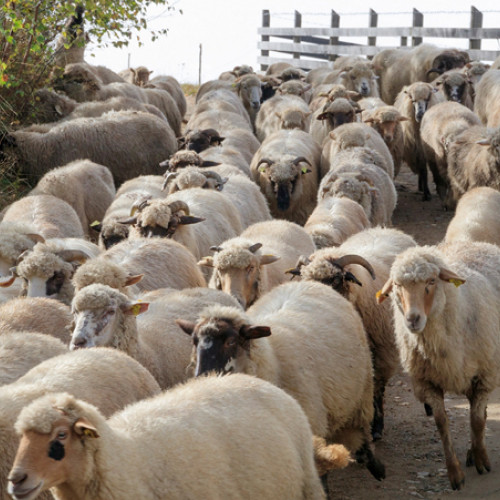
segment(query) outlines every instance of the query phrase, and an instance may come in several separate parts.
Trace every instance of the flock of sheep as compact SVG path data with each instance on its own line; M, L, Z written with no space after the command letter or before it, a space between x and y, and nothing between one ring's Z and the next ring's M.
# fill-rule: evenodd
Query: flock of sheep
M500 65L471 62L466 52L422 45L409 51L383 50L371 61L349 56L307 73L287 63L274 64L261 76L244 64L199 87L193 112L186 123L186 100L178 82L168 75L150 79L150 71L142 67L118 73L84 62L82 46L59 49L52 87L37 90L34 111L38 123L2 136L0 147L1 160L10 162L37 183L32 192L2 210L0 229L0 498L115 499L320 499L328 496L326 474L357 459L379 481L385 477L385 465L377 458L375 442L384 437L384 388L401 363L411 376L415 394L434 418L441 437L451 487L461 489L465 476L453 447L443 398L446 391L467 395L471 409L471 445L466 462L480 473L491 470L484 439L488 394L500 383L500 230L498 216L500 205L500 107ZM424 199L429 199L428 165L444 208L457 210L442 243L420 247L411 236L390 226L397 198L394 180L404 162L417 174ZM81 37L82 11L66 25L67 36Z

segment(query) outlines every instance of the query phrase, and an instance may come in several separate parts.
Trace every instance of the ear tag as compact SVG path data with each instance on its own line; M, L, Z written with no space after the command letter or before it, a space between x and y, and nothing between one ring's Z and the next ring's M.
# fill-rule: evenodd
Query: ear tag
M139 304L135 304L131 307L131 311L134 316L138 316L140 314L141 310L141 305Z
M64 446L60 441L54 440L49 445L48 456L53 459L57 461L59 461L63 459L65 455L65 451Z
M260 172L264 173L266 171L266 167L260 167L259 170Z
M464 281L463 281L459 279L452 278L448 280L450 281L449 282L455 285L455 287L459 287L459 286L464 284Z
M382 290L380 290L376 292L376 298L378 299L382 294Z
M85 428L83 431L83 435L87 437L94 437L94 433L89 429Z
M90 227L94 227L100 224L100 221L97 220L93 221L90 225Z

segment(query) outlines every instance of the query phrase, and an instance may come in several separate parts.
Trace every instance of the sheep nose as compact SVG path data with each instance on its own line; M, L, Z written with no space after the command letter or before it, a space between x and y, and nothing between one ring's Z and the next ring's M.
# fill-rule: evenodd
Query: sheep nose
M86 339L82 338L76 338L71 344L71 350L75 350L78 349L83 348L85 347L87 343Z
M415 328L419 323L421 318L420 314L416 313L411 313L406 316L407 323L409 324L411 328Z
M368 95L369 91L369 88L367 84L365 83L364 83L361 85L360 92L362 95Z
M253 108L258 110L260 107L260 101L253 101L251 105L252 107Z
M24 471L20 470L13 470L8 477L8 481L12 482L15 486L22 483L26 480L28 476L27 475Z

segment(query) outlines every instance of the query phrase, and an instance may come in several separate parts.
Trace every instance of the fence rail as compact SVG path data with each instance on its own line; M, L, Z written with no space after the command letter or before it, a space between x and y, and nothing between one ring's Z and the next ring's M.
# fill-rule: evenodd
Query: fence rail
M312 28L302 27L302 15L295 10L294 27L271 27L271 18L269 9L262 12L262 26L258 30L261 40L257 47L262 51L258 61L263 71L273 62L291 62L305 69L313 69L335 59L341 55L363 55L370 58L385 48L399 47L409 49L408 42L413 46L423 43L424 38L465 39L469 41L468 53L473 60L492 61L500 55L500 51L480 49L482 40L500 39L500 28L482 28L483 14L472 5L470 16L470 28L447 28L424 27L424 14L413 8L413 25L406 27L377 27L379 14L371 8L369 12L369 27L340 28L340 15L332 10L331 15L330 27L320 28ZM399 45L377 45L378 37L399 37ZM339 40L340 37L367 37L366 45ZM293 59L283 57L279 54L291 54ZM271 51L279 55L270 55ZM304 60L301 56L309 58Z

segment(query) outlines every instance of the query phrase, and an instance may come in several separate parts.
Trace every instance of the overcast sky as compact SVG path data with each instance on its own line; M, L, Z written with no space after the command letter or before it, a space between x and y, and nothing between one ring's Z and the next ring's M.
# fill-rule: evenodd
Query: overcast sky
M170 0L169 4L175 6L175 12L165 12L165 7L150 9L149 16L151 28L167 27L169 31L167 36L153 43L145 40L149 38L146 33L139 33L145 45L139 48L135 42L127 48L88 49L86 55L87 61L93 64L103 64L116 71L126 69L130 53L130 66L144 65L154 72L152 76L163 74L172 75L182 83L198 83L200 50L202 44L201 65L201 82L217 78L220 73L241 64L248 64L258 71L257 58L260 54L257 45L259 38L257 31L261 24L262 10L267 8L271 13L271 27L292 27L294 10L302 12L302 27L329 27L331 8L335 9L341 16L341 27L368 27L368 9L372 8L379 13L379 26L410 26L412 19L411 10L415 7L424 13L424 26L469 27L471 1L449 0L437 2L433 0L400 0L396 1L376 0L350 0L346 2L319 0ZM472 3L484 13L484 27L500 27L500 3L490 0L479 0ZM483 42L483 49L500 51L500 41ZM467 41L457 40L444 44L461 48L468 48ZM428 42L437 43L429 38Z

